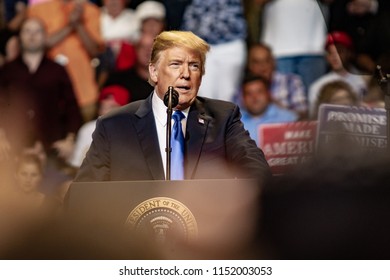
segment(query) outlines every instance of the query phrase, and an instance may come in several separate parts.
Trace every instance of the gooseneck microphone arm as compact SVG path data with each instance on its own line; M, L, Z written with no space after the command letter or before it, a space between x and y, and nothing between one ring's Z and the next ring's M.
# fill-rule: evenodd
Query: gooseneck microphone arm
M166 136L166 177L165 175L166 180L170 180L171 160L171 122L173 107L174 109L177 105L179 100L179 95L177 91L171 86L169 86L167 91L164 96L164 103L167 107L167 115Z
M376 65L376 70L374 74L376 77L379 85L384 95L385 106L387 122L387 130L386 128L387 134L387 152L389 156L390 154L390 74L385 74L383 73L380 65Z

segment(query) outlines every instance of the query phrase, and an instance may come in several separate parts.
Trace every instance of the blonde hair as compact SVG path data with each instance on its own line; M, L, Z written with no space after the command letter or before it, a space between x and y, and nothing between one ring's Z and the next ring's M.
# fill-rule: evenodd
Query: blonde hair
M325 103L330 103L331 100L335 93L340 90L344 90L347 92L348 96L353 102L353 103L357 103L358 101L356 94L351 86L347 83L341 80L337 80L335 81L329 82L321 87L320 90L317 101L317 107L322 104Z
M206 55L210 48L210 46L204 40L197 36L193 33L189 31L164 31L157 36L154 40L151 56L150 63L152 64L156 64L160 57L161 52L174 47L183 47L198 52L200 56L201 60L201 66L202 76L205 72L205 65Z
M316 103L316 108L314 113L314 119L318 119L319 108L321 104L330 104L330 102L335 93L340 90L344 90L347 92L348 96L352 102L352 104L357 105L359 101L357 96L355 92L351 86L346 82L342 80L336 80L327 83L320 88L320 90Z

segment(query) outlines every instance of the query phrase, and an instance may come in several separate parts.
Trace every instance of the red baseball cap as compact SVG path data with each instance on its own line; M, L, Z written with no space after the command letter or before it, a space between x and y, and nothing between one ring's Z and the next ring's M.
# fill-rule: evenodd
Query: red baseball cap
M353 42L351 38L347 33L340 31L336 31L329 33L327 36L326 44L325 45L325 49L327 49L329 45L334 44L339 44L349 49L353 49Z
M111 85L103 88L100 93L99 100L99 101L103 100L109 96L112 95L117 103L122 106L128 103L129 103L130 97L129 91L123 87L118 85Z

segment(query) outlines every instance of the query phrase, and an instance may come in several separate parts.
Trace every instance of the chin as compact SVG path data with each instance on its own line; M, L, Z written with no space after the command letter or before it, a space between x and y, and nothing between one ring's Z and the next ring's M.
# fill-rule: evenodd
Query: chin
M248 110L249 114L253 115L254 116L260 116L266 111L264 110Z
M176 107L177 110L181 110L181 111L186 109L189 105L185 104L178 104Z
M189 100L187 98L184 100L183 100L179 98L179 104L177 106L178 109L183 110L189 107L194 102L195 98L195 96L193 99Z

